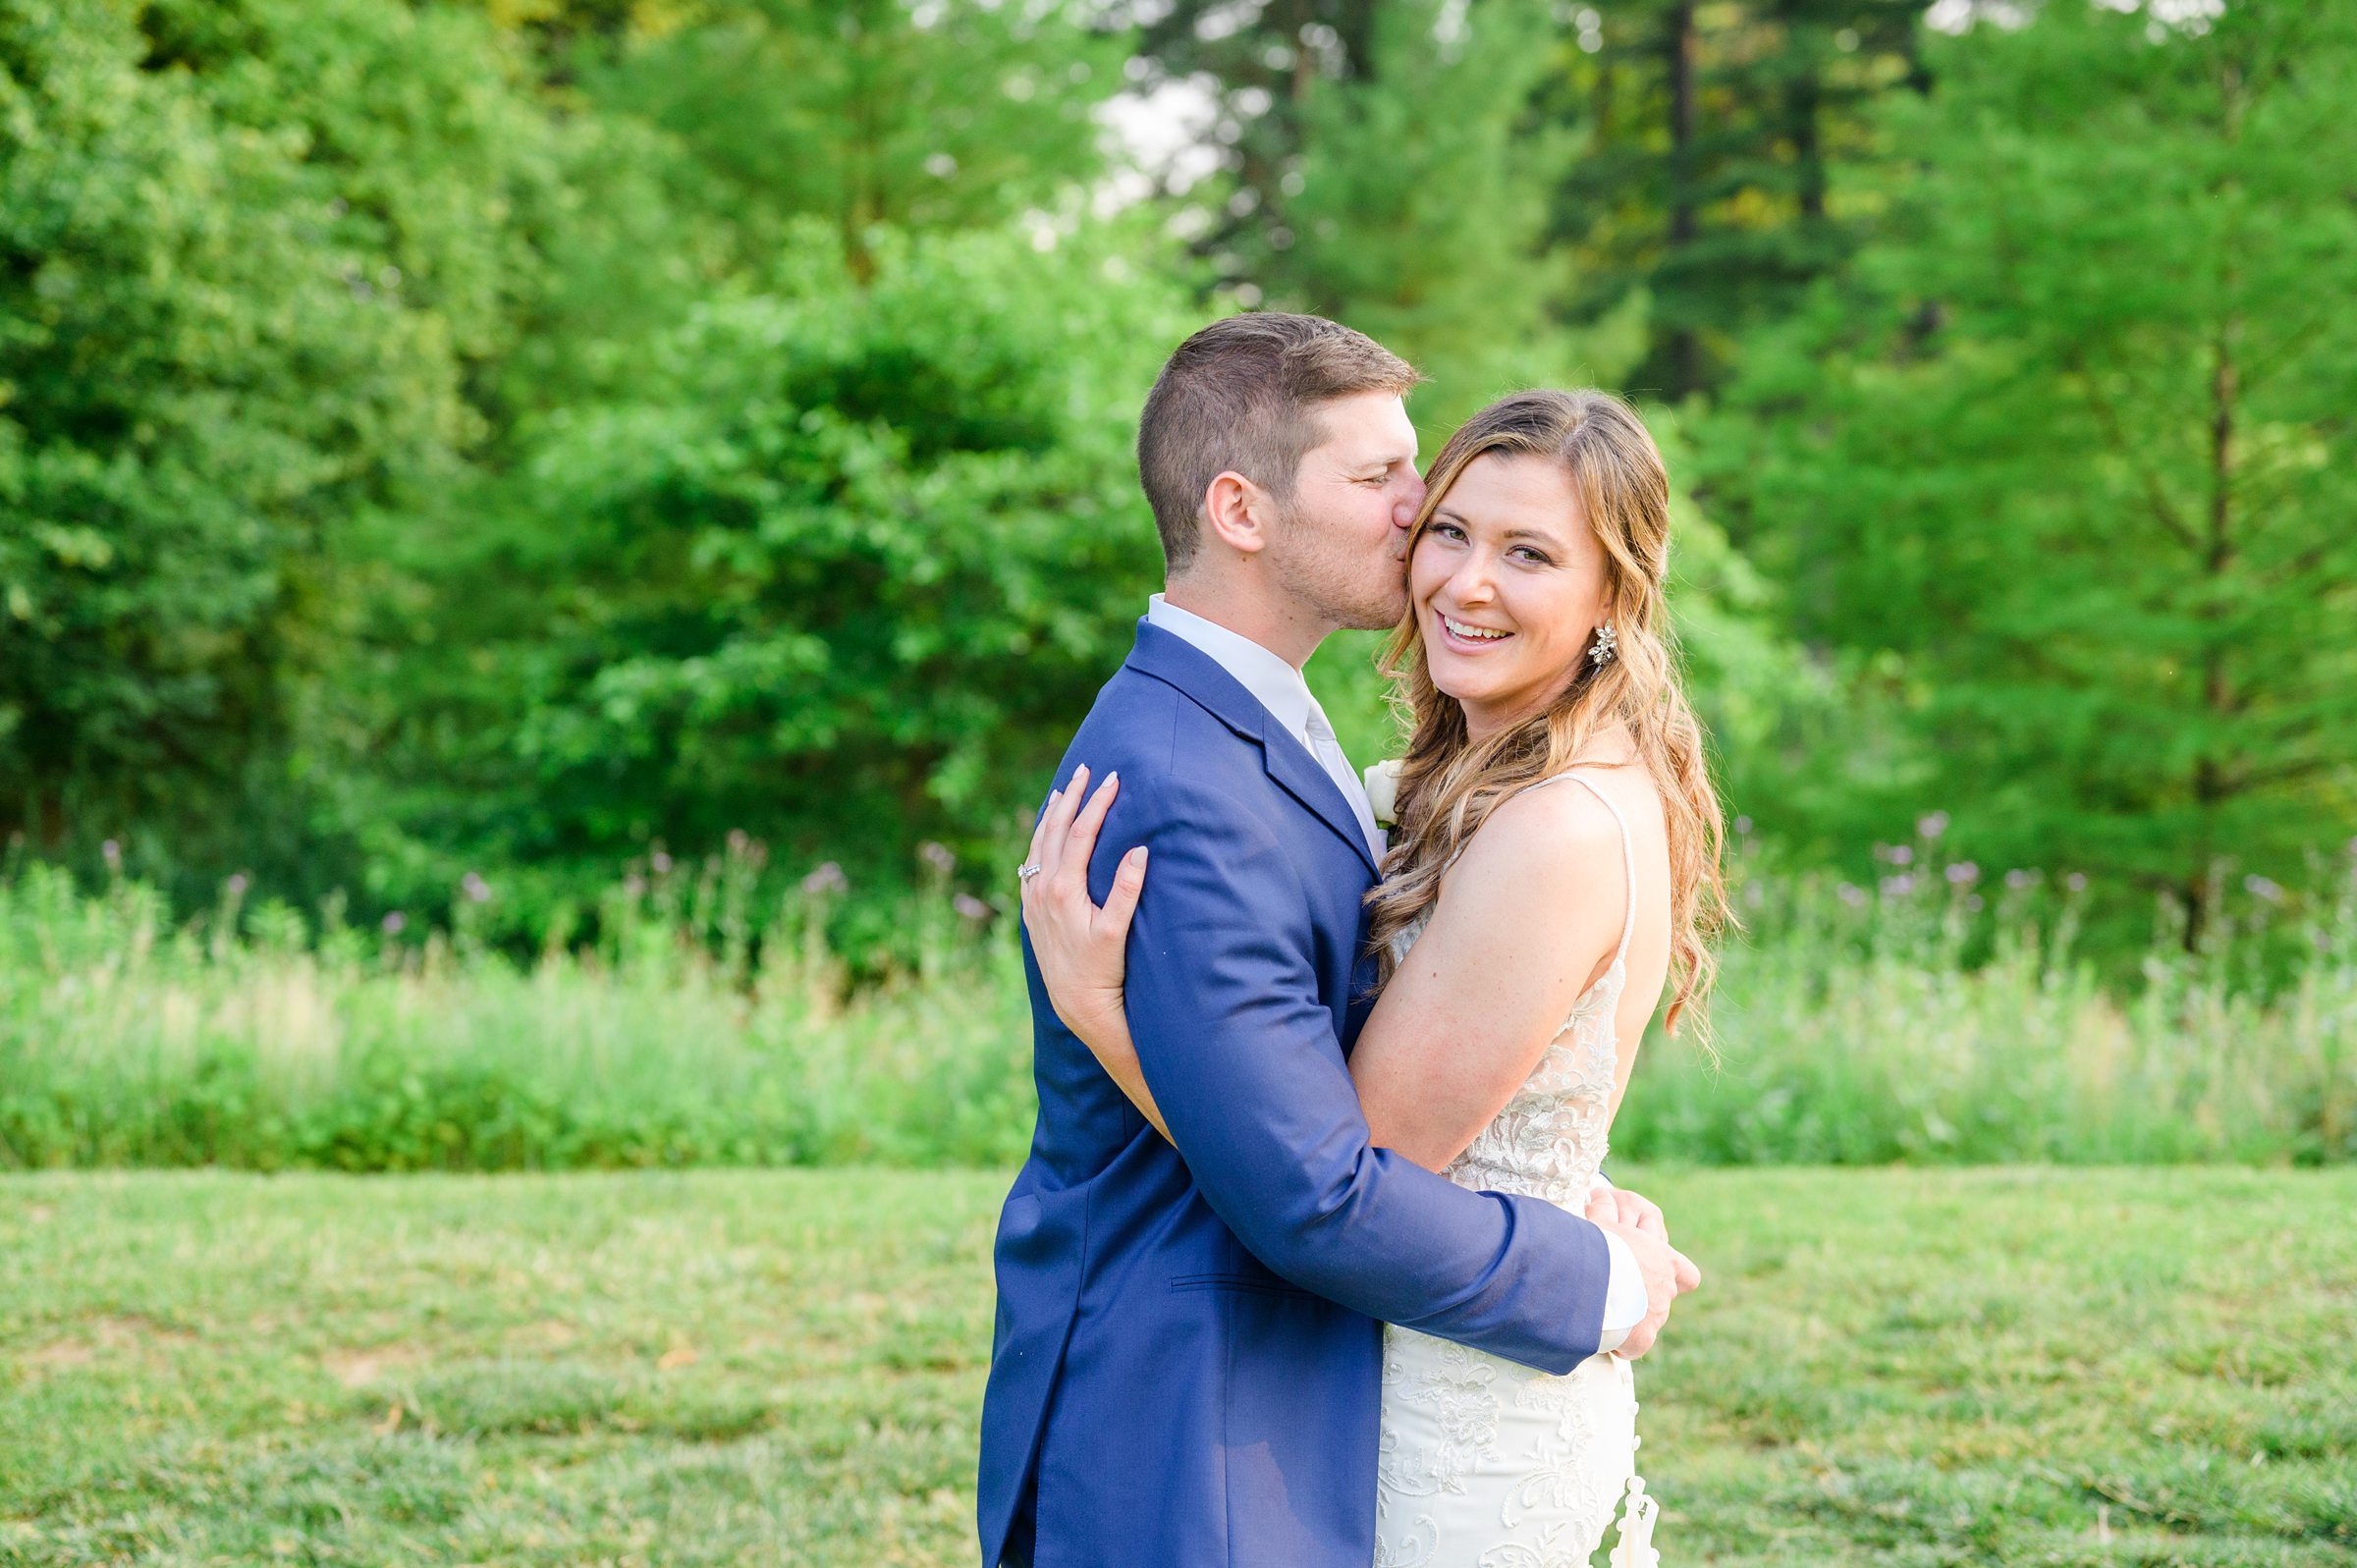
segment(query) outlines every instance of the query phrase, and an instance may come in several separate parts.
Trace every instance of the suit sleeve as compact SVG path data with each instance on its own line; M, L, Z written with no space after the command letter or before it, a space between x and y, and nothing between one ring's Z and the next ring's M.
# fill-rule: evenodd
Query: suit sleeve
M1592 1222L1534 1198L1468 1191L1369 1141L1369 1131L1318 982L1308 901L1293 864L1267 824L1224 801L1190 801L1174 790L1135 788L1125 775L1124 795L1091 861L1092 892L1102 900L1122 853L1140 841L1150 846L1146 886L1129 937L1125 1008L1144 1074L1178 1149L1206 1201L1254 1255L1280 1276L1370 1316L1561 1374L1597 1351L1610 1272L1606 1237Z

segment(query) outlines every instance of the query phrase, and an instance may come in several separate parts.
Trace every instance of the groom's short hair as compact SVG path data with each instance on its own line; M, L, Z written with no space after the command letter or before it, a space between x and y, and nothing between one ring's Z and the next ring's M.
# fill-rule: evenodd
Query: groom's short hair
M1201 543L1201 510L1209 483L1224 470L1243 474L1283 501L1290 496L1301 458L1325 438L1315 415L1319 404L1373 390L1403 395L1422 378L1409 364L1361 333L1315 315L1252 311L1216 321L1185 340L1168 360L1144 406L1138 436L1138 466L1171 572L1190 563Z

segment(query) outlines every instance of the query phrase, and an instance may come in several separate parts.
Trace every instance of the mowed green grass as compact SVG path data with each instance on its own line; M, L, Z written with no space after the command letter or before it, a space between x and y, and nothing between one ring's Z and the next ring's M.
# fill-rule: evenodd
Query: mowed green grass
M267 1177L215 1173L58 1174L0 1179L0 1563L970 1564L974 1427L992 1310L986 1249L1004 1178L986 1173L855 1171L467 1177ZM2273 1173L2238 1169L1619 1170L1620 1179L1658 1196L1710 1277L1639 1371L1643 1468L1666 1508L1661 1542L1671 1564L2357 1564L2357 1170Z

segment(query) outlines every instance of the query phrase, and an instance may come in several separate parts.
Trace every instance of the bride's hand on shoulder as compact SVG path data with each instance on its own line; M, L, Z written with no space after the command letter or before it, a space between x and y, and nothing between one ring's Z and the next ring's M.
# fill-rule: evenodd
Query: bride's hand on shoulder
M1082 1040L1125 1092L1142 1083L1124 1012L1126 935L1144 884L1147 850L1140 844L1123 857L1103 907L1092 902L1087 872L1105 818L1119 792L1118 775L1110 775L1089 794L1089 769L1077 768L1067 787L1053 794L1035 830L1025 864L1040 870L1021 879L1021 916L1056 1015Z

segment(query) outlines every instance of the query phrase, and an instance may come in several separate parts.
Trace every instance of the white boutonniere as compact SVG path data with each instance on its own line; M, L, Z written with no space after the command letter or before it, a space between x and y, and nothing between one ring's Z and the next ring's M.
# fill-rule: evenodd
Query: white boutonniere
M1379 827L1389 830L1397 826L1396 809L1401 759L1390 759L1363 769L1363 784L1375 819Z

